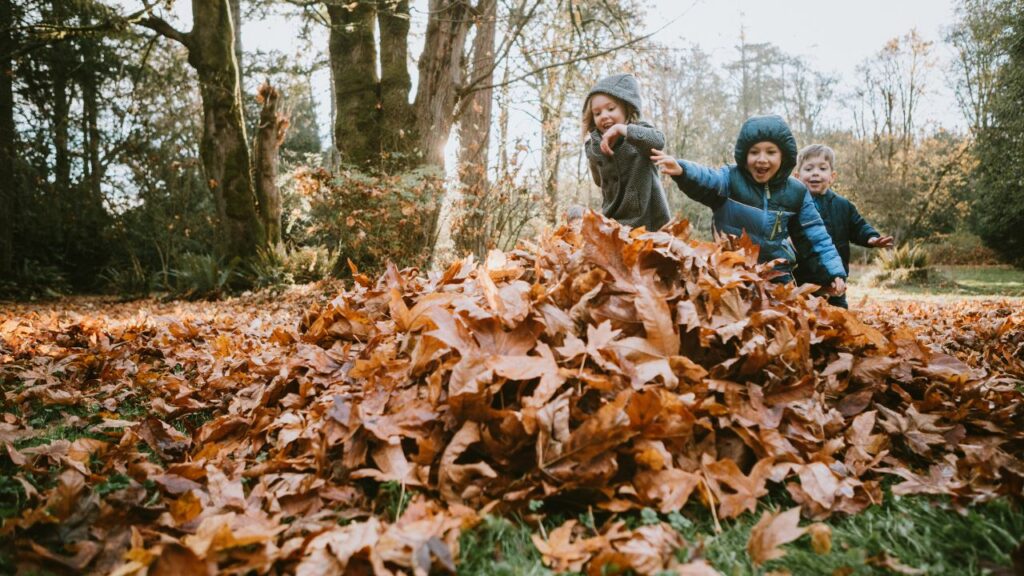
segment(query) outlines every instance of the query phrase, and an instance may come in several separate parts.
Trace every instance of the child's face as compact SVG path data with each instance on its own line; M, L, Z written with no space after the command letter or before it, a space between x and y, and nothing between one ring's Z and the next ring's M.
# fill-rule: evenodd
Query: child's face
M591 99L591 110L595 124L600 132L603 133L613 125L625 123L625 109L621 102L617 99L604 94L595 94Z
M828 190L836 178L837 174L833 169L829 161L823 157L812 157L804 159L798 170L797 177L814 194L822 194Z
M768 141L755 143L748 151L747 156L747 167L755 181L759 184L765 184L769 182L780 169L782 160L782 155L781 151L777 145Z

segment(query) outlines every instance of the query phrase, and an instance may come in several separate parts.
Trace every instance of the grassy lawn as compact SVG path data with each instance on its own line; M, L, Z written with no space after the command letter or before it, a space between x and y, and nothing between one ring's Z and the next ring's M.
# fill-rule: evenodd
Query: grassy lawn
M778 494L769 505L759 507L757 515L746 514L735 520L722 522L722 532L716 533L710 515L701 506L689 505L682 511L659 516L652 510L622 518L635 525L656 521L665 521L682 534L690 549L703 549L703 557L723 575L737 576L769 574L826 575L927 574L931 575L1012 574L1023 568L1024 514L1018 506L1003 499L957 511L946 498L931 499L925 496L887 497L885 503L853 516L836 515L824 522L832 529L832 549L824 555L814 552L808 534L784 547L785 556L756 567L745 552L750 531L764 508L788 509L793 505L784 494ZM529 536L538 529L524 521L488 517L482 524L462 537L460 575L545 575L554 573L545 568ZM548 531L558 525L557 521L545 524Z
M934 266L933 278L926 283L901 286L897 288L882 288L870 286L867 280L874 270L873 266L855 265L851 269L851 279L849 293L850 302L853 303L863 298L874 299L896 299L908 297L945 300L958 299L1024 298L1024 271L1007 266Z

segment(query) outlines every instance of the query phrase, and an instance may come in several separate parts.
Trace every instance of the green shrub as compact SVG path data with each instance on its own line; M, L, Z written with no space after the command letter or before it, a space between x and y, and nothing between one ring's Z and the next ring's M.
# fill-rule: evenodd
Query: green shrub
M929 254L921 245L913 244L905 244L896 248L889 250L880 250L877 255L876 259L879 265L882 270L919 269L926 269L929 264Z
M31 299L44 299L57 298L70 292L70 286L64 274L60 268L28 259L23 261L16 269L12 277L0 279L0 298Z
M999 255L992 249L984 245L980 237L974 234L962 230L951 234L939 236L926 244L926 249L929 255L929 263L939 265L992 265L1002 263Z
M905 244L896 248L887 250L881 250L877 253L876 260L880 271L869 279L869 283L877 286L892 287L909 284L918 284L928 282L930 273L928 252L921 245L913 244Z
M350 260L362 271L374 273L382 270L389 259L401 267L413 266L423 267L429 263L436 240L438 215L444 192L444 178L434 169L422 169L395 175L372 176L349 170L333 174L322 168L313 169L305 168L295 172L285 193L293 197L286 203L291 206L285 228L288 239L297 245L326 246L334 249L333 273L342 277L350 272L346 262ZM317 253L315 262L310 251L294 257L313 267L305 269L315 272L322 253Z
M287 253L285 261L285 268L292 276L295 283L306 283L319 281L330 276L334 259L329 249L323 246L304 246L293 249Z
M245 273L251 281L254 287L261 288L315 282L326 278L331 274L333 258L328 249L321 246L304 246L289 250L282 243L272 248L268 247L259 250L257 256L247 263Z
M112 266L104 270L101 277L108 290L116 294L130 296L145 296L152 292L156 283L156 275L145 270L139 259L133 256L127 266L120 267Z
M176 297L188 299L217 299L229 292L233 288L241 287L243 277L239 272L240 260L236 258L227 262L213 255L188 253L179 257L177 267L171 270L171 274L173 279L172 294Z
M259 248L256 256L248 260L243 273L256 288L265 288L294 283L292 277L288 274L284 264L284 260L286 256L286 249L282 243L274 247Z

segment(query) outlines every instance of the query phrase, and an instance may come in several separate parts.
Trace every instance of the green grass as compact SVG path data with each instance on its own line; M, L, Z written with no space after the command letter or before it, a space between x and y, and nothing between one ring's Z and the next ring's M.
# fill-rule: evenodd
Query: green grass
M704 557L718 570L728 576L760 575L776 570L786 570L793 574L831 574L838 569L848 569L855 575L880 575L891 573L868 562L882 553L897 559L902 565L919 569L930 575L956 575L983 574L1012 564L1010 554L1024 539L1024 511L1004 499L974 506L961 513L954 509L946 499L933 499L923 496L889 497L884 505L873 507L857 515L831 518L825 522L832 528L832 551L824 556L812 551L808 535L784 547L786 556L755 568L745 551L750 530L760 516L763 506L756 515L746 514L735 520L722 522L722 532L715 534L711 516L702 507L689 506L681 513L660 516L682 535L690 547L702 542ZM521 521L488 517L479 527L462 535L460 574L549 574L529 536L537 530ZM652 522L653 511L623 516L631 526ZM767 505L786 510L793 504L771 497Z
M1024 270L1001 266L938 266L939 272L953 281L968 293L977 294L1015 296L1024 296Z
M553 574L541 562L540 554L532 542L531 538L532 530L520 520L512 520L489 516L473 530L463 533L460 540L460 555L459 574L467 576L528 576Z
M875 268L868 266L852 266L851 271L851 286L850 293L851 301L864 295L870 296L881 295L895 296L904 295L928 295L962 297L1024 297L1024 270L1014 268L1007 266L962 266L942 265L932 267L932 278L927 283L906 285L882 289L870 287L868 283L869 276L875 272Z

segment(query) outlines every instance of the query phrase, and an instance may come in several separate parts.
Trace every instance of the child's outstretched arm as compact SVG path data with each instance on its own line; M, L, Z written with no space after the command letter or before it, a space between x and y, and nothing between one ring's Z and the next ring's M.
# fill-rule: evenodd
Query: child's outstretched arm
M819 265L825 272L832 283L833 293L838 295L845 291L845 279L847 275L840 256L808 191L806 192L799 213L795 216L798 220L798 226L790 226L790 233L794 238L794 246L804 246L809 245L817 257Z
M696 163L683 160L678 160L659 149L654 149L650 158L662 173L671 176L679 188L690 198L714 209L722 205L728 197L728 167L713 169Z
M849 228L852 242L861 246L881 248L893 246L894 241L893 236L883 236L862 217L854 203L849 202Z

